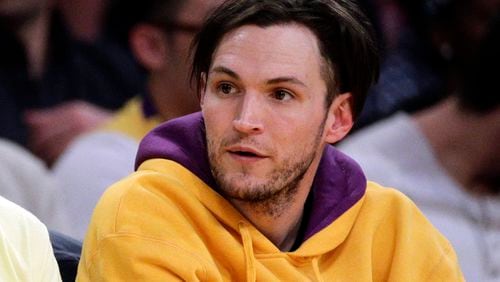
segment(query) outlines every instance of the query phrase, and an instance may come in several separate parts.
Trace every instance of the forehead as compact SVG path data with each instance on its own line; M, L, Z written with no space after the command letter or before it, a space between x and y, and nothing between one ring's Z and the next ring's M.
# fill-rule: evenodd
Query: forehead
M297 24L283 24L265 27L261 27L254 25L246 25L238 28L226 34L217 47L214 54L211 68L221 65L240 72L246 72L254 74L275 75L293 75L305 79L320 75L322 58L320 52L317 39L313 32L303 25Z

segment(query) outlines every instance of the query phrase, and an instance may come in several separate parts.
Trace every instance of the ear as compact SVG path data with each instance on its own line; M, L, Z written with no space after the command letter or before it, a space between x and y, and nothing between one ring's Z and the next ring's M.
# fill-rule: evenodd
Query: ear
M200 98L200 105L203 109L205 95L206 91L207 83L207 77L206 73L202 73L201 76L199 89L200 93L199 92Z
M161 69L165 67L167 63L168 53L168 43L165 34L160 28L147 24L139 24L131 30L129 37L129 44L134 56L141 65L149 71L153 71Z
M351 129L353 125L353 121L352 94L348 92L340 95L336 97L330 106L328 113L327 121L325 125L325 131L326 129L325 138L325 142L332 144L337 142L344 138Z

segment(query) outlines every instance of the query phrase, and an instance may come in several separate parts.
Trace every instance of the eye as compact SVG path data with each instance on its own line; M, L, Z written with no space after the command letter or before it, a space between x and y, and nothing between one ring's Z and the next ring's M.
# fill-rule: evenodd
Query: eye
M217 87L217 90L218 92L223 94L226 95L232 94L236 92L236 89L232 84L223 82L224 83L220 83Z
M284 101L292 99L295 96L288 91L281 89L280 89L273 92L273 98L278 99L276 100Z

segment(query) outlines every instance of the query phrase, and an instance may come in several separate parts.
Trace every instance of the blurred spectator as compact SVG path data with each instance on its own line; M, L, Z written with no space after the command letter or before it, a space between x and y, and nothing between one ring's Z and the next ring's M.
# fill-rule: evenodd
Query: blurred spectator
M427 28L422 33L419 28L426 18L424 16L414 19L409 15L414 12L402 4L403 0L365 0L362 1L367 8L372 10L372 18L379 33L383 58L381 66L381 72L378 83L372 87L360 117L356 122L354 130L364 127L399 110L409 111L419 108L429 102L425 100L435 101L440 98L434 93L439 93L442 86L441 67L438 59L432 51ZM426 1L417 1L421 3Z
M25 210L0 196L0 281L43 281L52 282L61 281L58 266L51 247L49 239L49 235L45 226L35 217Z
M7 138L26 146L50 164L75 136L92 128L110 116L106 109L115 109L121 106L125 100L137 94L141 88L141 82L133 63L110 45L101 44L89 45L72 39L61 22L58 11L54 8L52 0L5 0L0 2L0 36L3 40L0 49L0 137Z
M495 69L500 65L500 22L499 17L479 50L477 38L467 43L468 34L463 36L463 41L455 42L462 47L460 59L450 66L449 81L454 85L452 95L435 106L412 115L401 113L356 133L340 145L340 149L358 161L370 179L388 186L397 187L411 198L431 221L450 241L456 250L464 275L468 281L500 281L500 88L497 81L498 73ZM488 28L482 25L481 34L487 33ZM454 44L450 43L455 53Z
M93 42L99 38L102 34L104 26L105 13L109 0L57 0L57 5L59 8L66 24L72 35L79 40L89 42Z
M355 126L355 130L370 124L401 110L411 113L431 105L444 98L453 86L446 77L450 64L460 63L462 58L466 58L468 50L473 50L474 46L483 34L488 22L497 10L498 0L425 0L421 1L405 0L364 0L365 6L372 9L373 19L379 27L384 57L381 69L381 74L378 84L373 87L368 97L363 111Z
M199 110L198 96L191 85L189 77L189 48L192 39L201 26L205 15L222 0L192 0L180 2L171 0L121 1L111 2L111 22L121 22L114 26L117 40L121 42L129 41L134 57L147 72L147 92L143 96L134 98L98 131L83 136L73 143L53 167L53 172L56 178L65 188L63 195L67 210L74 224L67 233L75 238L83 239L94 207L104 190L112 184L132 172L138 143L146 133L161 122Z

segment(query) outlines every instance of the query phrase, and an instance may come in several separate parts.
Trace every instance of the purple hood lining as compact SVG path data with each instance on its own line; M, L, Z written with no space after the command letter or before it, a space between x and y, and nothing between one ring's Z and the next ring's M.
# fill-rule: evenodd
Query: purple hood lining
M332 146L327 146L323 153L316 176L313 183L311 204L309 205L310 209L306 214L310 214L309 218L305 218L306 226L303 241L304 241L330 224L360 200L366 191L366 179L359 165L350 158L337 150ZM210 187L216 187L216 183L211 173L206 148L204 121L200 111L162 124L152 131L141 141L136 159L135 170L146 160L156 158L168 159L177 162L195 174Z

